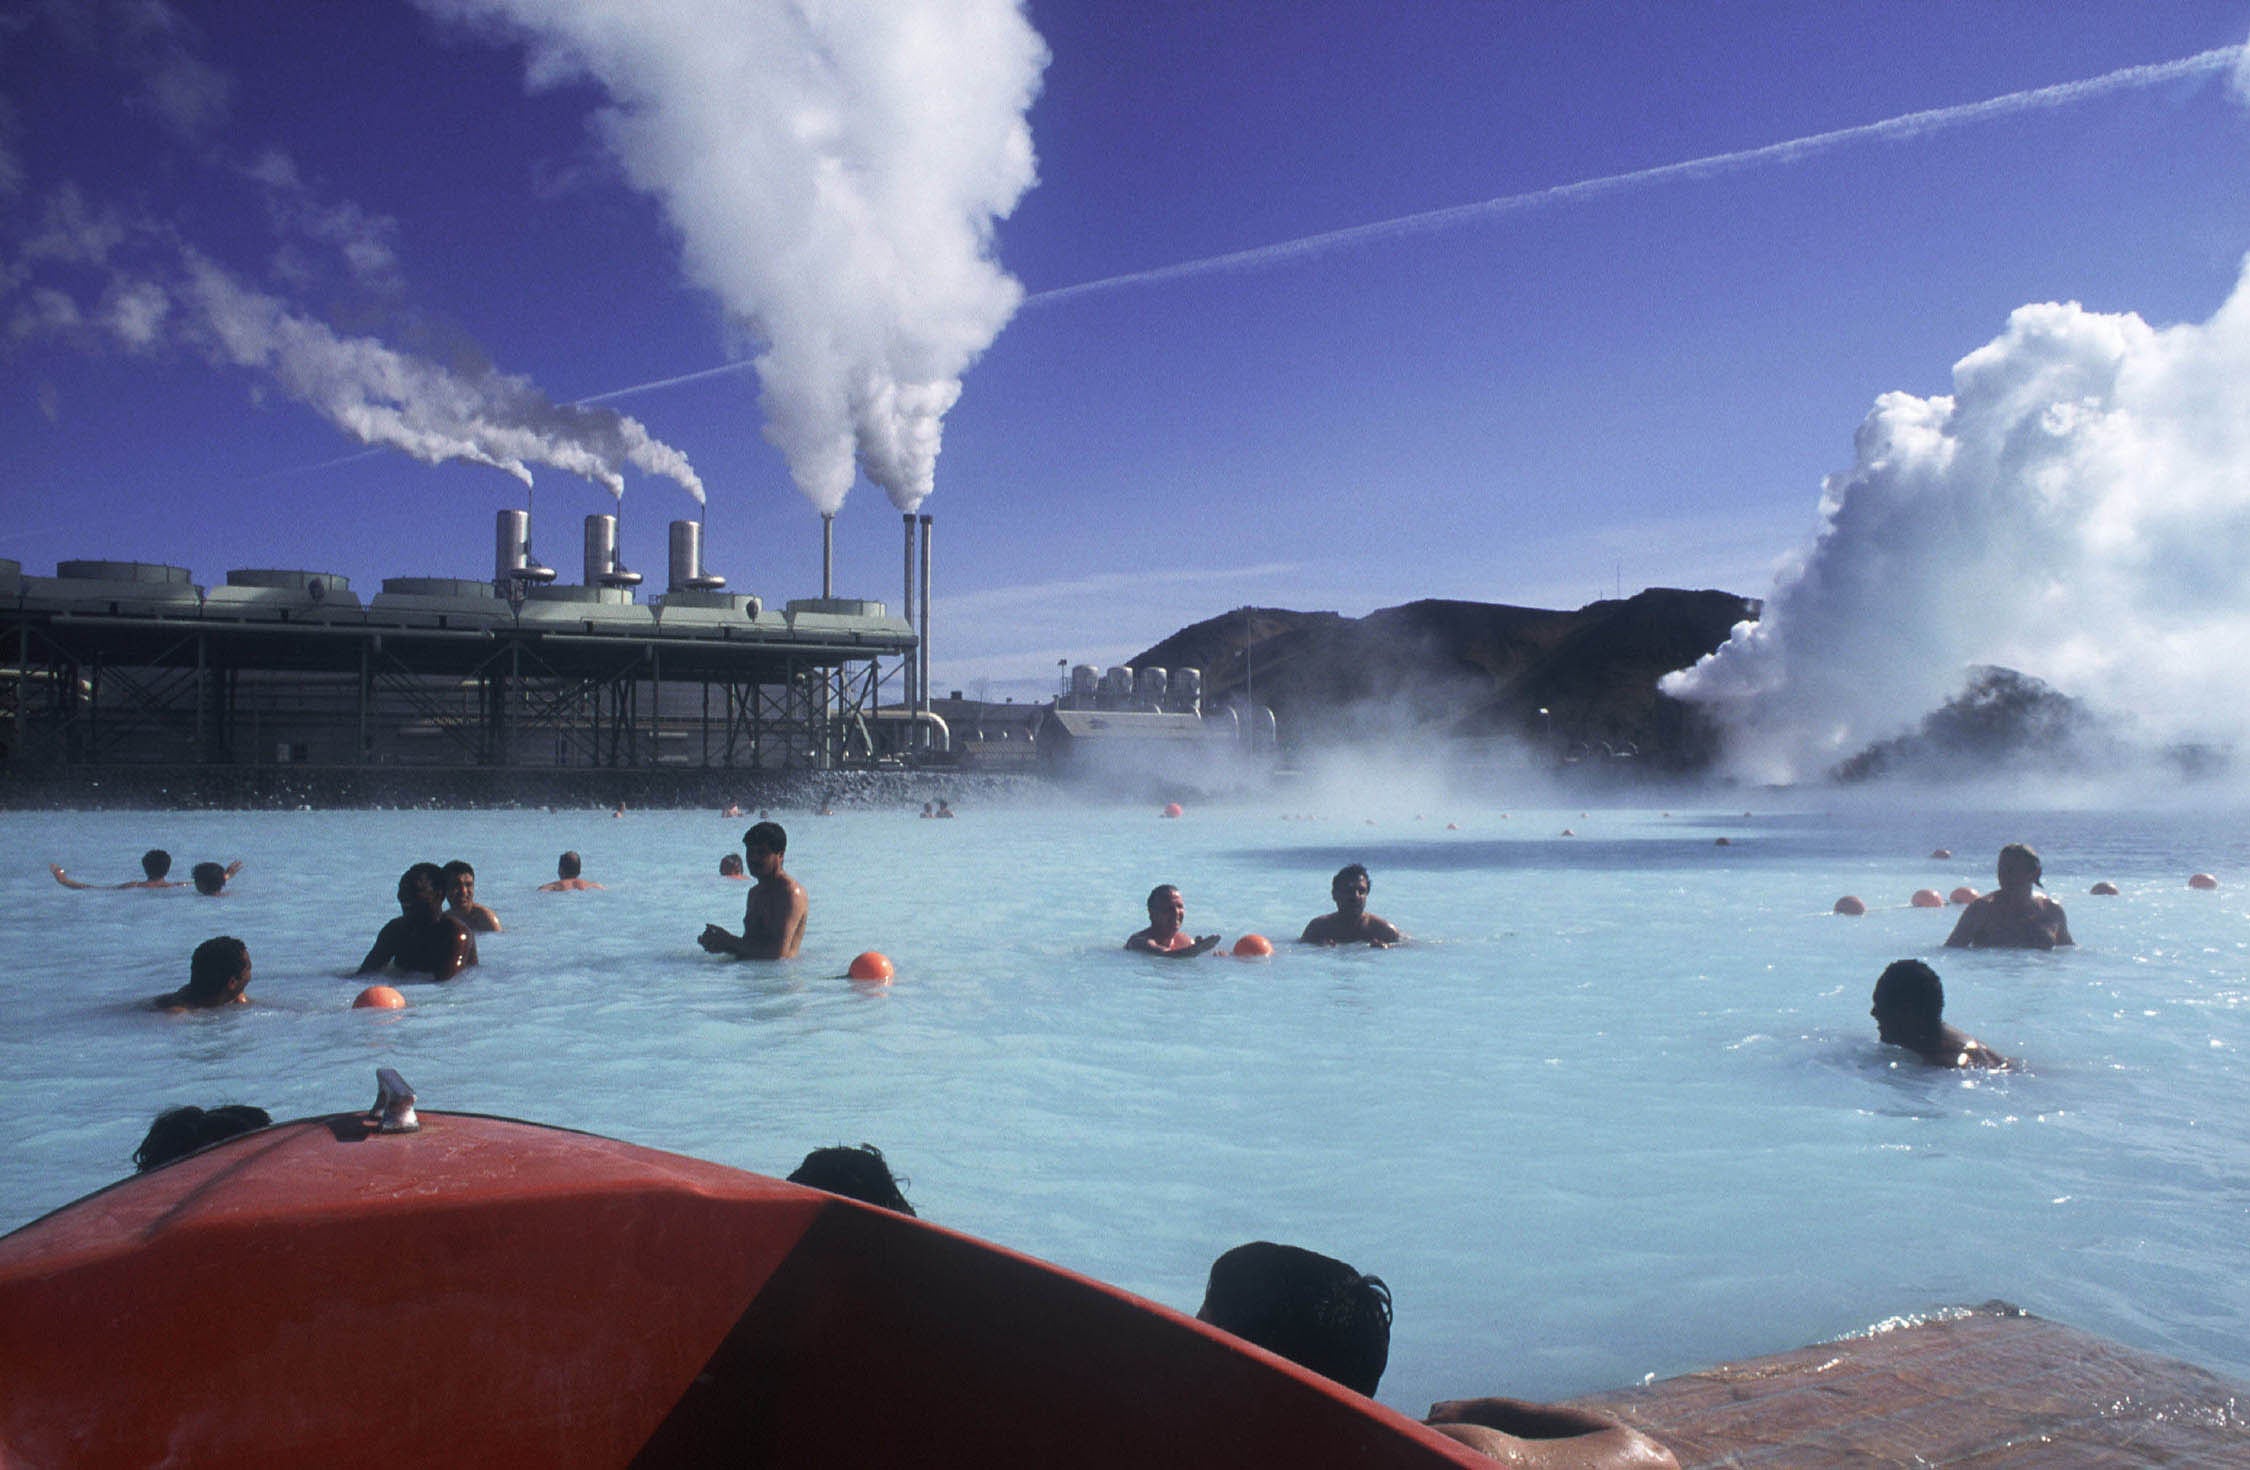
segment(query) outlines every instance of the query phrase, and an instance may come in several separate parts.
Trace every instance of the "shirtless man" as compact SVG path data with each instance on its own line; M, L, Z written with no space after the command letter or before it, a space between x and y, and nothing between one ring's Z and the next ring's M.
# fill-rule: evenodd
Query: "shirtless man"
M558 878L539 887L539 892L576 891L601 889L605 886L581 877L582 859L577 851L566 851L559 856L557 866Z
M243 860L238 860L224 866L212 861L196 863L191 871L193 886L199 896L223 896L227 882L237 875L244 866Z
M401 915L384 925L356 973L363 976L393 967L404 973L426 975L441 982L478 963L475 939L462 922L443 911L444 870L434 863L415 863L401 875L397 892Z
M238 938L223 936L206 940L192 952L189 983L175 991L149 1001L149 1008L171 1012L248 1004L246 990L252 975L252 964L245 944Z
M1366 910L1372 882L1365 866L1355 863L1340 869L1332 879L1331 892L1337 911L1311 920L1300 937L1300 942L1319 945L1364 944L1374 947L1388 947L1402 941L1404 936L1394 925Z
M447 885L448 913L473 932L493 933L502 932L502 926L493 910L475 899L476 874L473 866L464 860L456 859L444 864L443 871Z
M1124 947L1128 950L1171 957L1192 957L1206 953L1218 944L1221 936L1217 934L1192 938L1184 932L1184 898L1176 886L1166 884L1152 890L1146 903L1151 924L1128 938Z
M2041 859L2028 845L2010 844L2000 851L1997 864L1998 889L1968 904L1946 942L1948 947L2003 947L2049 949L2073 944L2063 908L2050 898L2032 891L2042 877Z
M759 822L744 834L746 865L756 885L747 897L744 932L739 936L716 925L707 925L697 941L705 951L742 958L763 959L794 958L799 952L808 914L808 900L803 888L783 867L787 839L785 831L777 822Z
M2011 1070L2015 1063L1942 1020L1944 999L1941 978L1924 962L1910 959L1894 962L1881 973L1874 990L1870 1015L1877 1020L1881 1042L1904 1047L1932 1065L1945 1068Z
M142 856L141 862L145 875L143 880L110 885L91 884L71 878L59 864L50 863L50 870L56 881L67 888L82 890L106 887L117 889L162 889L185 885L167 878L172 860L168 851L152 848Z

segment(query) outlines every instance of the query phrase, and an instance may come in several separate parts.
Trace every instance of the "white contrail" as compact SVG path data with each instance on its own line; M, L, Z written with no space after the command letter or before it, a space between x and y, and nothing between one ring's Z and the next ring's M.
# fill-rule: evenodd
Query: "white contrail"
M1221 272L1250 270L1391 238L1437 230L1548 205L1574 203L1649 184L1700 177L1766 164L1791 162L1847 143L1905 138L1932 131L2034 110L2062 107L2109 94L2223 72L2250 60L2250 46L2238 45L2213 49L2174 61L2123 68L2100 76L2017 92L1972 103L1936 108L1766 145L1408 215L1185 262L1032 293L1025 298L1024 306L1050 305L1093 294Z

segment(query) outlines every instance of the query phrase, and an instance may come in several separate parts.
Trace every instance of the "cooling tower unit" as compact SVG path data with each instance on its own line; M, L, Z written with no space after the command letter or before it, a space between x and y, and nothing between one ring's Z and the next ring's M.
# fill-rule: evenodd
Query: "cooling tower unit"
M1202 698L1202 671L1198 668L1186 667L1177 670L1171 682L1168 707L1171 712L1200 715Z
M691 520L674 520L669 526L669 568L668 591L714 591L724 587L726 578L705 572L702 565L702 523Z
M1066 707L1073 709L1091 709L1095 707L1097 698L1097 688L1100 672L1095 665L1081 664L1072 667L1070 671L1070 686Z
M537 564L532 558L529 542L529 510L504 509L497 513L496 536L495 586L504 591L512 585L526 583L545 584L554 581L557 575L554 569Z
M1168 671L1162 667L1151 666L1139 669L1135 686L1135 704L1151 712L1163 712L1169 684Z
M618 520L614 514L590 514L584 520L584 583L590 587L630 589L643 581L641 574L625 569L620 562L618 550Z
M1104 671L1101 680L1099 696L1099 708L1106 711L1124 710L1132 703L1134 671L1128 666L1115 666Z

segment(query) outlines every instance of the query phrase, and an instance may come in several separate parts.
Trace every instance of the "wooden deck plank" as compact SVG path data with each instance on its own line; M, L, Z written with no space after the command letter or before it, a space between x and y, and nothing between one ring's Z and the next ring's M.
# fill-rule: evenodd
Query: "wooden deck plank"
M2250 1391L2188 1364L2144 1353L1994 1301L1972 1312L1711 1369L1572 1402L1613 1414L1668 1446L1684 1467L1955 1467L1959 1470L2127 1470L2148 1465L2200 1470L2250 1466Z

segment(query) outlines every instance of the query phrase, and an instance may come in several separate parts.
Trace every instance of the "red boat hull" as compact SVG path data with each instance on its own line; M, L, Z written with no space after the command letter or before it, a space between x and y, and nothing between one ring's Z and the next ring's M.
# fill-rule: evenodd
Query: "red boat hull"
M12 1466L309 1465L645 1466L1037 1463L1097 1466L1490 1464L1408 1419L1173 1311L968 1236L739 1170L576 1133L488 1117L424 1112L419 1133L379 1136L356 1114L266 1129L101 1191L0 1240L0 1461Z

